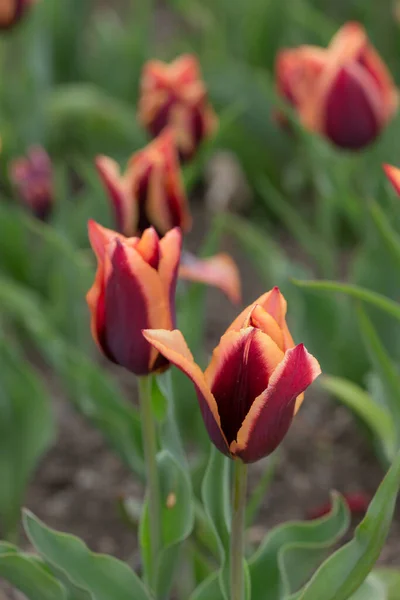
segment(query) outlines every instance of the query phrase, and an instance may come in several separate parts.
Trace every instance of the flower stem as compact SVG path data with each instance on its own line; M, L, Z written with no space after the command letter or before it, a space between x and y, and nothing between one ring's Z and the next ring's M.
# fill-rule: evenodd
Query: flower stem
M157 570L157 565L161 542L160 525L160 496L158 472L156 460L157 448L156 433L155 424L152 412L151 395L152 380L151 376L138 377L142 431L147 480L148 515L150 535L150 546L149 585L154 589Z
M234 460L234 467L233 492L232 511L231 534L230 563L231 575L231 600L243 600L244 596L244 573L243 569L244 547L245 514L246 502L247 480L247 465L239 460Z

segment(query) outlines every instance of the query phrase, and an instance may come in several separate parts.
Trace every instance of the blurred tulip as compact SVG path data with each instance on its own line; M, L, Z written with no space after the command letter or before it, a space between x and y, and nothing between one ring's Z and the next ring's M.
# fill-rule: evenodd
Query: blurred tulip
M352 516L364 515L367 511L369 505L372 499L371 495L361 492L353 492L355 493L344 494L343 497L347 505ZM313 509L308 512L307 518L311 520L320 518L330 513L332 506L331 502L327 502Z
M146 342L141 333L142 328L154 328L172 329L175 325L175 292L181 249L181 233L178 227L173 229L160 240L154 228L146 229L141 237L127 238L90 220L89 225L89 239L97 258L98 266L94 283L87 295L87 300L91 313L91 326L93 337L105 355L112 361L124 367L137 375L146 375L152 372L163 370L169 365L168 361Z
M387 164L384 164L383 167L386 175L388 179L392 185L397 194L400 196L400 169L391 165Z
M154 141L131 157L125 174L121 175L117 163L107 156L97 156L96 163L99 174L111 200L115 215L117 230L125 236L141 234L146 228L153 226L159 235L163 235L172 228L178 226L184 231L188 231L191 226L191 217L181 175L173 131L168 127Z
M144 65L141 82L141 93L139 103L138 116L139 120L152 136L156 136L168 125L172 126L175 132L181 159L188 160L193 156L202 140L212 135L217 127L217 118L208 101L206 88L201 76L200 68L197 58L192 55L182 55L169 64L156 60L149 61Z
M334 37L327 49L311 46L301 46L297 48L283 50L277 55L276 68L277 91L294 107L304 127L325 136L334 144L340 147L353 150L362 148L369 144L377 137L396 111L398 102L397 90L387 68L369 41L365 30L359 23L349 22L342 27Z
M24 15L26 11L36 0L0 0L0 30L8 29L12 27L19 22Z
M295 346L285 321L286 303L278 288L274 288L244 310L227 330L213 354L212 360L204 373L195 363L180 331L143 331L144 336L162 355L186 374L194 383L204 421L211 440L221 452L232 458L240 458L244 463L254 462L272 453L281 442L289 429L293 417L301 405L304 391L321 372L317 360L306 351L303 344Z
M42 220L47 220L52 210L54 202L54 195L53 172L51 160L45 150L39 146L34 146L29 149L26 157L22 157L14 160L10 163L9 172L10 179L14 186L23 204L37 217Z

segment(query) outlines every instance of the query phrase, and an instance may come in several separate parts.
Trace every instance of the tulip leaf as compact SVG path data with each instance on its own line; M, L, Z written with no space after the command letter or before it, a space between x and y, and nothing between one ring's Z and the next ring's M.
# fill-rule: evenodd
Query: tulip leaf
M248 500L246 508L246 527L251 527L264 500L266 492L274 476L279 456L279 452L276 451L266 459L266 467L255 488L252 492Z
M350 600L390 600L388 597L387 587L383 581L373 572L368 575L368 576L362 584L355 593L351 596Z
M158 469L160 480L162 547L157 570L156 597L167 597L169 593L180 557L179 555L181 544L190 534L193 528L194 517L191 484L189 474L168 450L162 450L157 457ZM140 542L145 570L150 573L151 568L149 517L147 501L143 509L140 527Z
M397 495L400 484L400 453L398 453L391 467L379 487L373 499L363 520L356 529L353 539L327 559L305 587L302 592L293 597L297 600L346 600L354 594L362 584L371 570L379 556L389 531L396 502Z
M295 279L291 281L297 286L307 288L318 290L324 292L337 292L345 294L362 301L375 306L399 320L400 320L400 304L376 292L351 284L342 283L333 281L304 281Z
M324 375L319 378L319 384L327 391L332 394L364 421L377 438L384 449L386 457L389 461L394 457L396 449L396 434L394 424L389 412L385 407L376 403L372 396L359 386L348 380L340 377L335 377Z
M64 573L74 586L86 592L90 595L91 600L137 600L150 600L150 596L137 576L126 564L110 556L92 553L80 539L71 535L58 532L47 527L29 511L24 511L24 524L25 530L31 542L42 557L50 566Z
M400 265L400 237L393 228L385 213L376 201L370 200L369 206L369 210L374 223L378 232L388 251L396 262L399 267Z
M360 329L367 349L375 370L381 380L385 394L385 404L391 416L395 431L396 436L395 443L398 449L400 441L400 375L387 353L365 311L360 306L357 311Z
M212 573L207 579L202 582L192 594L188 600L224 600L225 598L221 590L218 573Z
M20 516L20 510L28 481L40 458L53 441L55 433L54 423L51 410L51 403L46 389L39 377L20 353L2 333L0 341L0 361L1 365L0 380L0 528L3 539L12 538L16 533Z
M13 550L9 547L0 544L0 577L7 581L24 594L30 600L67 600L68 598L66 591L60 582L34 557L19 552L17 548Z
M334 544L347 530L349 523L349 512L346 504L338 494L332 494L332 509L329 515L313 521L287 523L277 527L269 533L249 562L250 575L252 592L255 598L262 597L267 581L268 583L268 600L281 600L304 584L307 579L321 562L324 551Z

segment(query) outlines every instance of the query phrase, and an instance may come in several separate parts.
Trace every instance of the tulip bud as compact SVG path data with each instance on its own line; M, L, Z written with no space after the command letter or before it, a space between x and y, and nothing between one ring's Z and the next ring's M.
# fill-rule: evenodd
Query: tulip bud
M176 228L167 233L161 241L153 228L146 229L141 238L127 238L90 220L89 225L89 239L97 258L98 266L94 283L87 295L87 300L91 314L91 326L93 338L106 356L112 361L124 367L137 375L144 375L167 368L169 363L163 356L144 339L141 332L143 328L155 328L172 329L175 324L175 292L181 248L181 231Z
M20 20L24 15L26 11L36 0L0 0L0 30L3 30L11 28L20 21Z
M292 104L305 128L320 133L338 147L353 150L362 148L373 142L392 117L397 107L397 92L393 81L386 67L369 41L365 31L359 23L349 22L340 29L326 49L309 46L302 46L296 49L284 50L279 53L276 64L277 89L279 94Z
M213 134L217 127L217 118L207 99L207 91L201 76L198 60L192 55L182 55L169 64L156 60L149 61L145 64L142 75L138 115L139 120L154 138L168 125L174 129L181 160L189 160L193 156L202 141Z
M191 217L181 175L173 131L168 127L154 141L131 157L126 172L121 176L117 163L108 157L102 156L97 157L96 164L100 176L109 196L114 210L117 230L127 236L140 234L148 227L153 226L159 235L163 235L172 228L178 226L185 232L191 228Z
M286 303L278 288L274 288L241 313L222 337L205 372L196 365L180 331L144 331L143 335L155 349L187 375L194 383L204 421L211 440L220 451L232 458L238 458L247 463L256 461L272 453L281 442L289 429L293 417L302 403L304 391L320 373L320 367L316 359L308 353L302 344L295 346L285 321Z
M9 170L10 178L23 204L38 218L42 220L47 220L53 208L54 200L53 170L50 158L44 149L38 146L29 148L27 157L18 158L11 162Z

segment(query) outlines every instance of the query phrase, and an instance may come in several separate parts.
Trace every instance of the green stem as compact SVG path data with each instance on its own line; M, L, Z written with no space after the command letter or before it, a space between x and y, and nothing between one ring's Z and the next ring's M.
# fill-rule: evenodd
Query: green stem
M143 442L146 466L147 484L147 493L149 512L150 546L151 563L149 567L149 584L154 590L158 558L161 544L160 525L160 497L159 482L156 458L157 451L156 430L152 411L151 394L152 380L151 376L138 377L140 407L141 415Z
M247 480L247 465L239 460L235 460L234 465L233 495L232 510L231 535L230 561L231 577L231 600L243 600L244 596L244 573L243 569L244 549L245 514L246 502Z

